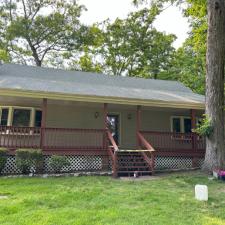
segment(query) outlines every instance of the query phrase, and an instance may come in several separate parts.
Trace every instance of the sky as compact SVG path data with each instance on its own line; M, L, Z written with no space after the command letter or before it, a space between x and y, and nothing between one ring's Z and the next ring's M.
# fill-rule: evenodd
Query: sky
M100 22L108 18L110 18L113 22L117 17L122 18L126 18L127 14L132 11L136 10L138 9L131 4L132 0L79 0L79 3L85 5L88 10L85 13L84 11L81 20L86 24L90 24L96 22ZM160 31L168 33L166 34L172 33L176 35L178 39L174 43L174 47L179 48L187 37L187 33L189 30L188 23L187 19L182 16L182 13L179 8L174 6L170 6L159 15L154 23L155 27Z

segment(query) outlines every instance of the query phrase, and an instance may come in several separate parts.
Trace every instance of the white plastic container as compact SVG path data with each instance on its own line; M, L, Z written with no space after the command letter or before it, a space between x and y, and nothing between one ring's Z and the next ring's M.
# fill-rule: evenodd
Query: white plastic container
M195 198L200 201L208 201L208 187L205 185L196 185L195 188Z

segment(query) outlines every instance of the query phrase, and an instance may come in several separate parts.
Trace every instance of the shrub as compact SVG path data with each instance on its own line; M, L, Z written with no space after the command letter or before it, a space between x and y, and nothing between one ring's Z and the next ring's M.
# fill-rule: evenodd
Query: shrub
M49 165L51 166L55 173L57 173L61 172L62 168L65 166L69 166L70 164L68 160L67 160L65 156L60 156L54 155L50 158Z
M29 174L33 163L32 160L32 155L30 150L28 149L19 149L17 150L16 151L16 165L19 170L24 174Z
M36 170L37 173L42 172L43 166L43 157L42 152L41 150L29 149L20 149L16 150L16 163L17 167L23 174L27 174L30 173L31 167L34 166L35 166Z
M7 149L0 148L0 175L1 173L4 168L7 161Z
M204 117L201 124L198 124L196 129L194 129L194 133L195 132L201 136L205 136L208 137L212 134L213 130L213 127L211 121L207 115L204 115Z
M31 159L35 167L35 172L38 173L42 173L43 171L43 165L44 161L42 151L41 149L36 149L34 150L30 150L31 152L30 151L31 156Z

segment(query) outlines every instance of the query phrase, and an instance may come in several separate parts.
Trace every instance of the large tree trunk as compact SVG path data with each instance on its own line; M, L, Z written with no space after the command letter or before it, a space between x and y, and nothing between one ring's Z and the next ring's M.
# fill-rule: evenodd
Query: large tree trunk
M214 169L220 168L220 169L225 167L225 153L224 130L224 71L225 49L225 0L208 0L208 28L207 45L206 68L207 69L206 76L206 113L212 121L213 132L206 140L206 154L203 169L210 171Z

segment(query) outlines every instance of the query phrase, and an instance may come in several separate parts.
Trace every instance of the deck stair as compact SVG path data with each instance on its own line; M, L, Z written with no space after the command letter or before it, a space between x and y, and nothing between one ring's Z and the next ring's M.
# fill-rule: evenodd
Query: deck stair
M143 155L144 151L145 152L149 150L135 150L131 149L129 150L119 149L116 151L117 157L117 176L121 177L122 176L134 176L135 173L138 176L142 176L151 175L152 173L151 167L150 167L148 162L146 160Z

